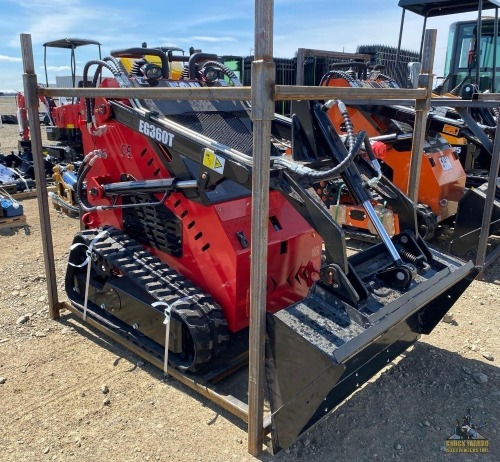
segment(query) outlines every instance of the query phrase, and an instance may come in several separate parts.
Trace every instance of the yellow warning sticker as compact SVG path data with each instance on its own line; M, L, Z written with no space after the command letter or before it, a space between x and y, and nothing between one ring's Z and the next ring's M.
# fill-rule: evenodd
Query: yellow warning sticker
M224 169L225 159L219 156L218 157L212 149L205 148L203 152L203 165L208 168L212 169L218 173L222 174Z
M215 158L216 158L215 154L212 150L208 149L204 149L203 164L205 166L211 169L213 169L215 165Z
M450 135L457 136L459 132L459 128L448 124L445 124L443 127L443 132Z

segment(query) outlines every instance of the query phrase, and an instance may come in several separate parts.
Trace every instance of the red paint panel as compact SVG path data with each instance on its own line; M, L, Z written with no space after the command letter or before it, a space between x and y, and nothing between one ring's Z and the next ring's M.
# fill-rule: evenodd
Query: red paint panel
M164 203L182 221L183 253L182 258L176 258L155 249L150 249L160 258L212 296L221 305L231 331L237 331L248 326L249 305L250 246L244 247L236 234L242 232L250 245L251 225L250 196L210 206L204 206L189 200L179 193L173 193ZM305 297L320 266L322 240L280 193L275 191L270 193L270 211L268 257L267 286L267 310L275 312ZM89 185L98 188L99 184L120 181L121 174L126 173L138 180L170 177L163 163L144 136L113 121L108 121L106 131L100 136L93 135L82 125L82 134L87 151L104 149L108 157L95 162L88 176ZM118 228L123 228L121 211L100 211L91 213L87 218L95 227L110 224ZM96 205L109 204L109 199L89 196L88 200Z

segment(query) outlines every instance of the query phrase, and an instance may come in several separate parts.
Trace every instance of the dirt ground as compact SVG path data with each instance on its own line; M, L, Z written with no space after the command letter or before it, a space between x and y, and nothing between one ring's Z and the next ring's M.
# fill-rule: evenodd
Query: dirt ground
M487 269L484 281L475 281L452 309L453 321L440 323L430 336L424 337L409 351L306 433L288 450L273 456L267 452L256 460L247 453L246 426L226 412L173 380L163 381L163 373L79 321L66 311L58 321L49 321L37 201L31 198L22 202L29 227L29 234L22 229L0 234L0 461L155 461L317 461L500 461L500 262ZM469 409L475 423L482 425L480 433L489 440L489 454L452 454L444 452L445 439L454 433L456 419L462 419ZM50 208L56 269L59 278L59 297L65 299L62 283L70 242L78 227L78 221ZM0 130L1 153L17 149L17 126L4 125ZM15 114L12 98L0 98L0 114Z

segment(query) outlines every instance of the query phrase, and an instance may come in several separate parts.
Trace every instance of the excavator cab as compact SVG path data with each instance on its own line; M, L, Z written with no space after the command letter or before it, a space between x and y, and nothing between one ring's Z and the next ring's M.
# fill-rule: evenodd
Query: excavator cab
M47 52L48 48L62 49L66 49L70 50L71 87L76 88L80 82L77 81L76 68L76 49L85 46L97 46L98 50L98 58L101 59L101 46L100 42L92 40L72 38L64 38L62 39L50 41L43 44L44 50L44 66L46 82L46 85L49 86L48 75Z
M45 107L43 122L46 127L47 139L53 143L43 147L47 162L47 175L51 174L52 166L60 162L72 162L79 161L83 155L79 122L78 103L74 98L68 104L61 104L49 97L40 97L40 103ZM67 49L71 51L70 61L71 75L68 79L61 77L57 84L63 87L75 87L79 84L84 85L77 81L76 68L76 57L75 50L80 47L88 45L94 45L98 47L98 58L101 59L101 45L98 41L69 38L65 38L44 43L44 65L46 86L49 86L48 73L47 50L50 48ZM23 93L17 93L16 98L17 113L21 138L19 142L20 157L27 166L31 166L33 162L30 137L25 99Z

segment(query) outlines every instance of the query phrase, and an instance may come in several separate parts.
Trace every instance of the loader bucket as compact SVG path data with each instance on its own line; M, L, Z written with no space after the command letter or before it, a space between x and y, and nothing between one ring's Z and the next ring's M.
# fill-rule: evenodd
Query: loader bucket
M488 184L486 183L477 188L469 189L459 202L455 222L453 238L451 244L451 251L457 255L466 255L469 251L477 249L482 226L483 213L485 206ZM488 234L489 236L500 233L500 193L497 187L497 192L493 207L490 228Z
M465 263L457 258L447 256L432 250L433 260L425 275L404 293L394 298L394 294L385 305L378 303L354 307L320 285L314 286L307 298L275 314L267 313L266 364L266 373L272 417L272 435L273 449L277 451L288 448L295 438L320 419L415 342L422 333L429 334L465 290L478 273L472 262ZM380 247L374 250L364 251L350 258L353 268L361 272L383 251Z

